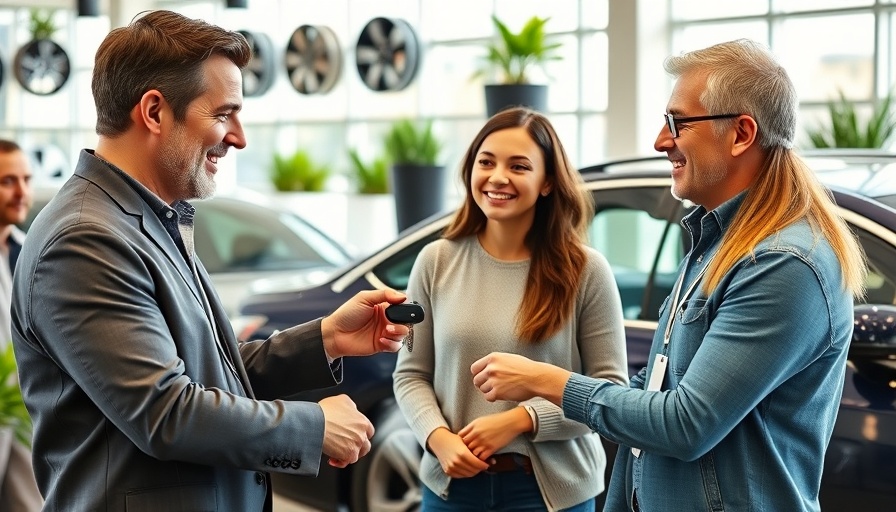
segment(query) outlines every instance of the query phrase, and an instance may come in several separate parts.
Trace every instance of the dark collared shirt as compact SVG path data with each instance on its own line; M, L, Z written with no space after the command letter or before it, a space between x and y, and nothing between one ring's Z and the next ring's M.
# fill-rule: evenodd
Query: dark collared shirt
M116 173L130 186L134 189L156 215L181 252L187 263L191 264L193 250L188 250L181 229L186 228L192 233L194 222L195 208L186 201L176 201L173 205L169 205L138 181L114 165L94 155ZM190 249L192 249L192 240L189 239Z

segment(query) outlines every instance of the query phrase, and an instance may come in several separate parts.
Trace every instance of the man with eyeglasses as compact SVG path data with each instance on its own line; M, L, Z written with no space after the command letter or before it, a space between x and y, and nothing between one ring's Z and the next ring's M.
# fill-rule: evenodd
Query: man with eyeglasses
M515 355L492 353L473 364L474 383L489 400L526 400L539 395L561 405L567 418L578 420L620 445L608 490L606 510L664 511L755 510L817 511L824 454L833 429L842 390L848 344L851 338L853 298L863 293L866 264L856 239L836 212L832 199L793 149L798 101L792 81L768 50L748 40L736 40L667 59L665 69L677 78L655 146L672 161L673 195L699 205L681 222L692 238L692 248L681 264L677 283L663 305L647 366L631 379L629 387L576 374Z

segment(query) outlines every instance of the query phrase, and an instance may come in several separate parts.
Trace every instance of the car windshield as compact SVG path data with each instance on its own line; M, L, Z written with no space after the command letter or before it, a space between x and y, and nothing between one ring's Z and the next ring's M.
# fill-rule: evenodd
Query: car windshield
M848 191L872 198L891 207L896 207L896 155L874 150L863 150L859 149L849 150L823 150L806 151L803 155L809 166L824 184L830 187Z
M345 266L352 258L337 242L295 214L265 207L253 202L222 196L217 196L207 200L191 201L196 210L194 239L196 252L208 271L212 273L241 272L255 272L312 269L331 269ZM34 196L34 201L26 220L19 226L27 232L35 217L47 204L55 194L55 189L36 188Z
M280 270L295 270L320 267L340 267L349 261L348 255L333 241L317 229L293 214L269 209L249 203L221 198L194 202L197 211L195 236L196 250L209 272L273 271Z

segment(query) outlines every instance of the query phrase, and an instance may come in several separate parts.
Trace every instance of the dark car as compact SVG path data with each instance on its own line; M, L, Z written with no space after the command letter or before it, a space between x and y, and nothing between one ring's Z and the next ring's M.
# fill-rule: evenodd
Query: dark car
M866 298L856 304L856 325L838 419L824 462L821 498L822 510L896 510L896 325L896 155L857 151L836 151L804 155L832 192L840 210L860 240L870 264ZM595 200L596 210L589 234L591 243L611 262L623 303L630 371L632 375L645 366L661 303L673 288L678 263L688 250L689 239L678 223L692 206L671 196L670 166L665 156L614 162L580 170ZM371 453L346 469L336 470L323 463L318 479L273 475L277 493L322 510L348 508L354 512L417 509L421 494L416 476L422 451L398 411L392 395L392 372L396 361L393 353L363 358L345 358L344 382L337 387L293 397L302 400L317 400L337 393L348 393L376 427ZM450 219L449 213L429 218L402 233L397 240L318 286L253 296L241 307L241 313L259 321L253 335L261 336L331 312L359 290L388 287L405 289L413 262L423 246L437 238ZM604 442L611 458L616 449L612 443Z

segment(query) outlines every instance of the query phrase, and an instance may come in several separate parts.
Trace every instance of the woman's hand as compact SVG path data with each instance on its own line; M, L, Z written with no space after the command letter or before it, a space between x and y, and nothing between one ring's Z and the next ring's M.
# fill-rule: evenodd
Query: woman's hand
M468 478L474 476L487 469L489 465L475 456L467 447L459 436L453 433L446 428L438 428L431 434L427 442L430 450L437 457L444 472L452 478Z
M462 439L468 449L480 460L487 462L489 457L508 444L519 435L526 432L532 431L534 427L531 418L526 410L520 406L510 410L481 417L474 420L458 432L458 436Z

